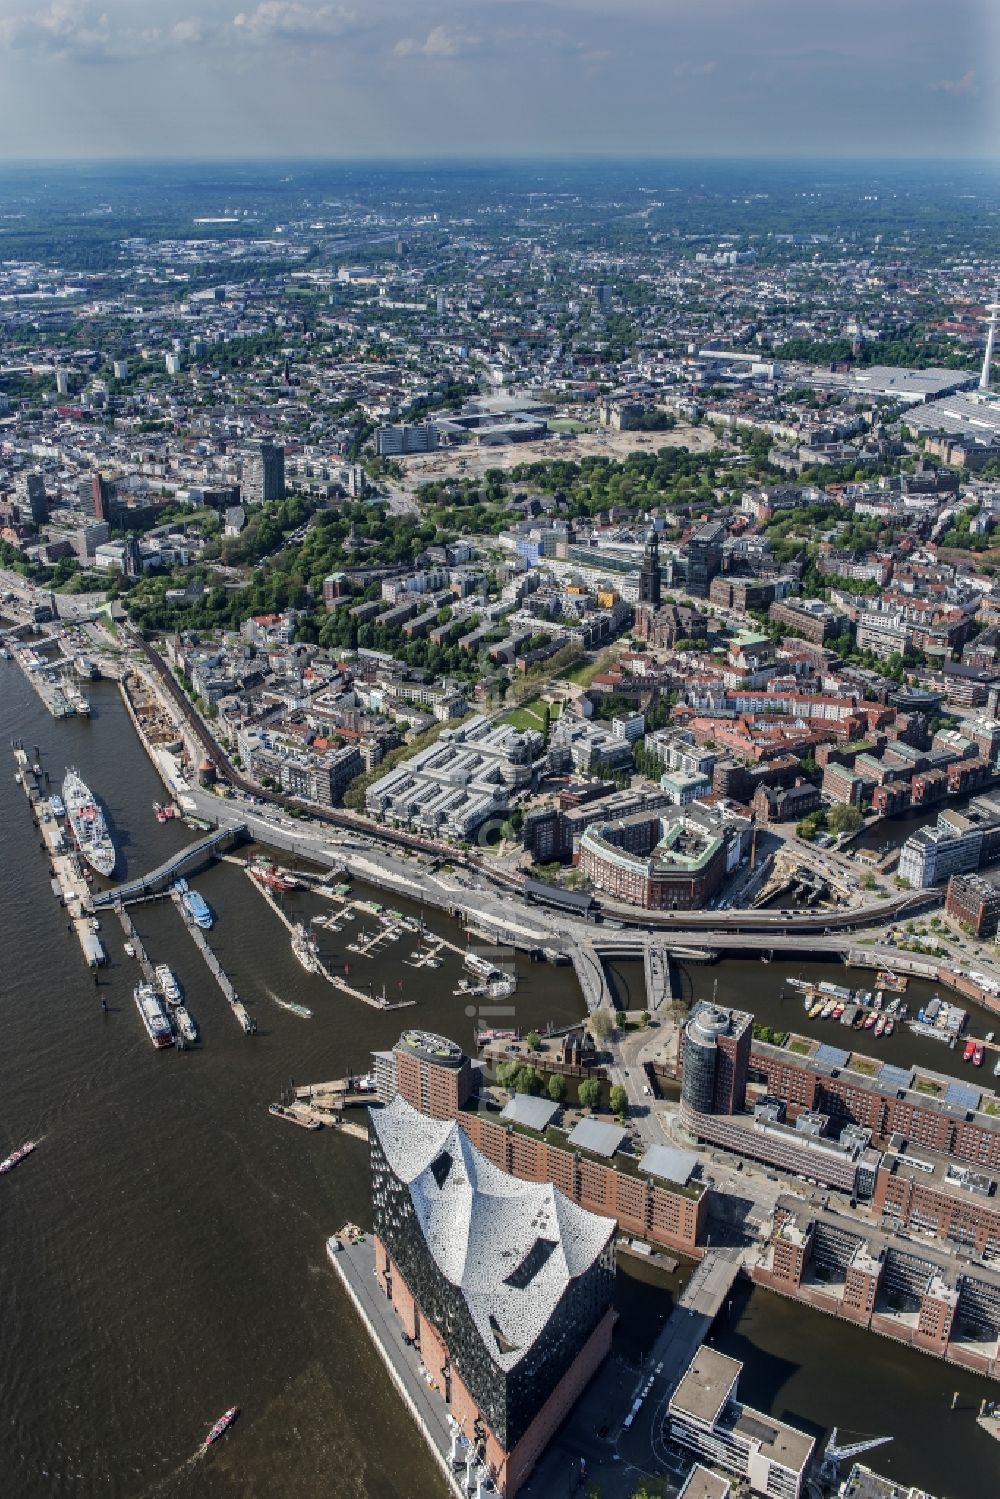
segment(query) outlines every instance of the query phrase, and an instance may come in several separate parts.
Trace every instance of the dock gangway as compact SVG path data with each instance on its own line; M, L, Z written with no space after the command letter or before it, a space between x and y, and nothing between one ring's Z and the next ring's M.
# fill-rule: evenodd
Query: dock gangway
M126 905L167 891L176 879L199 870L212 860L250 836L246 825L241 823L221 829L176 854L145 876L118 886L113 889L93 896L92 903L95 908L107 907L117 904Z

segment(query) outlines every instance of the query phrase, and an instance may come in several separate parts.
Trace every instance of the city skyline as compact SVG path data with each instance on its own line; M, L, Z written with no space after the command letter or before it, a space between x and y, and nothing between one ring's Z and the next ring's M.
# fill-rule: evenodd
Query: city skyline
M785 0L717 0L666 7L651 0L376 0L362 8L316 0L112 0L54 0L42 5L13 0L0 17L0 121L7 159L218 157L664 156L996 158L996 14L988 0L957 0L946 9L927 0L842 0L834 12Z

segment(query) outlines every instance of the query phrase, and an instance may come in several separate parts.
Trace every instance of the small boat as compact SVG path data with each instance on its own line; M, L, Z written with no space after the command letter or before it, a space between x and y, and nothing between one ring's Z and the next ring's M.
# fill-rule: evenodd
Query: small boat
M875 1026L877 1018L876 1014L873 1010L868 1012L865 1016L863 1028L866 1029L871 1029Z
M891 1036L893 1034L895 1026L895 1020L890 1016L886 1021L884 1034L887 1036Z
M844 1013L845 1006L843 1003L839 1003L834 1006L831 1016L834 1021L839 1021Z
M994 1065L994 1075L1000 1077L1000 1055L998 1055L997 1059Z
M973 1060L976 1048L975 1041L969 1040L965 1046L963 1054L963 1061L967 1063Z
M239 1414L239 1407L234 1406L225 1412L225 1414L216 1421L207 1435L203 1445L206 1448L218 1440L232 1425L236 1420Z
M820 1018L824 1020L828 1019L832 1015L834 1007L834 1001L829 1001L825 1003L821 1012Z
M181 1004L177 1004L173 1009L172 1018L175 1026L185 1041L192 1042L198 1040L198 1032L196 1024L187 1009Z
M877 1038L881 1037L884 1032L886 1024L885 1017L879 1016L873 1029L873 1035Z
M124 951L127 956L133 960L136 956L136 950L134 944L130 941L125 941L124 946Z
M275 1002L279 1007L305 1019L311 1019L313 1012L309 1008L296 1002L283 1000L279 998L275 998Z
M29 1140L0 1162L0 1174L5 1174L11 1171L24 1159L36 1149L36 1142Z
M155 973L158 984L163 996L170 1005L180 1005L182 997L178 983L170 968L165 964L160 964L155 968Z
M158 803L153 803L153 809L154 815L158 823L164 823L170 820L171 813L165 807Z
M972 1059L974 1066L979 1067L983 1065L984 1057L984 1046L980 1043L975 1045Z

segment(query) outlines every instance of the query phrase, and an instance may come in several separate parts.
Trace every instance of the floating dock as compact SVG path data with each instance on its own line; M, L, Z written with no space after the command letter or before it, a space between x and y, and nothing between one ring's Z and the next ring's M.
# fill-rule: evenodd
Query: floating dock
M255 1034L257 1029L256 1022L250 1015L230 980L223 970L202 932L186 910L180 894L177 890L171 890L171 897L185 925L227 1001L245 1035Z
M78 939L86 963L91 969L106 965L107 955L95 930L92 899L79 856L67 841L61 824L51 810L49 799L39 786L40 777L35 775L25 750L19 746L14 751L16 773L25 792L33 816L39 829L48 858L53 892L71 916L70 924Z
M13 655L28 681L52 716L57 719L74 716L87 716L90 712L90 706L74 681L66 676L71 664L62 660L55 662L50 661L29 645L14 648Z

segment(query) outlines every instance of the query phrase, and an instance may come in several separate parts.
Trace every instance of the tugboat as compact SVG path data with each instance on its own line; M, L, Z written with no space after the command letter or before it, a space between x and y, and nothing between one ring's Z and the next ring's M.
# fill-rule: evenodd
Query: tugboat
M239 1416L239 1407L234 1406L228 1410L214 1424L207 1435L203 1444L206 1449L215 1442L229 1429Z
M258 858L251 861L248 866L250 874L259 882L279 892L286 892L295 888L299 883L278 870L272 862L263 858Z

